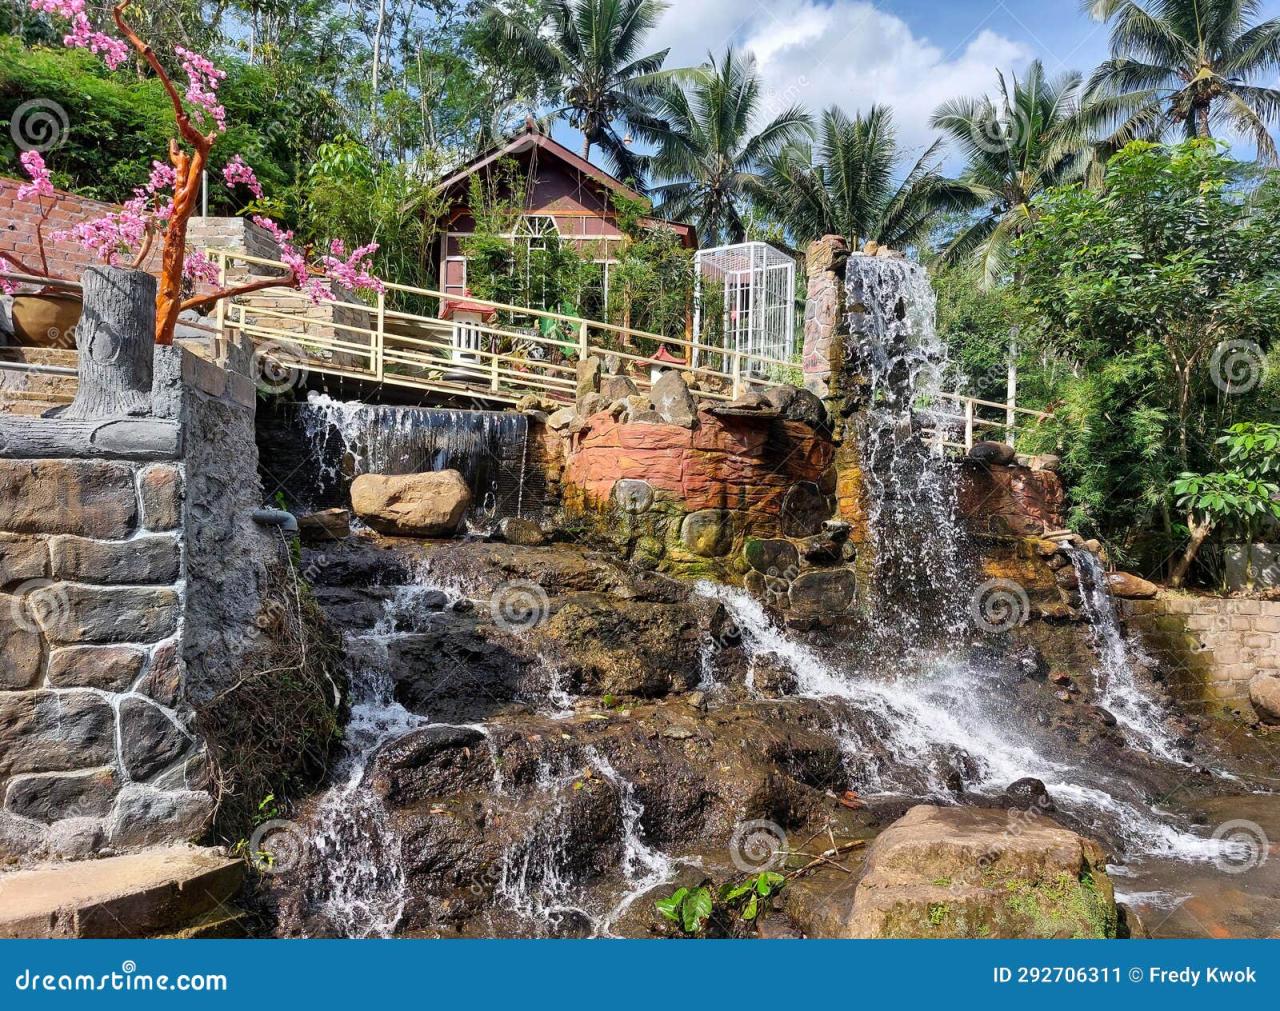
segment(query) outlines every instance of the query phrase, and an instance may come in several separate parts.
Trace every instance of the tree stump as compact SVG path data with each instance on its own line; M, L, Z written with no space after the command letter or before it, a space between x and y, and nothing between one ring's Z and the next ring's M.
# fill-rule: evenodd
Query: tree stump
M108 266L90 266L83 273L83 312L76 330L79 382L76 397L60 416L70 419L86 419L149 415L151 408L157 282L154 276L141 271Z

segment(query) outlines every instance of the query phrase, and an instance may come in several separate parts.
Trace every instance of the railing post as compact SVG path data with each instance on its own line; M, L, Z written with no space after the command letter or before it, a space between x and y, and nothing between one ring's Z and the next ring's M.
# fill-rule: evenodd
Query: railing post
M384 359L385 333L384 329L385 319L385 291L379 291L377 297L376 322L376 329L373 352L374 362L374 371L377 379L380 383L384 377Z
M496 341L491 339L490 344L492 353L490 366L491 370L491 392L498 393L500 385L500 371L499 373L500 360Z
M216 304L215 315L218 345L214 349L215 360L223 361L229 353L230 342L225 331L226 317L226 299L219 299ZM220 250L217 254L218 278L218 285L220 291L226 288L226 254Z
M733 353L733 363L731 372L732 378L732 395L734 400L737 400L741 394L741 351L735 346Z
M964 414L965 422L965 448L966 452L972 449L974 444L974 433L975 405L972 398L965 398L965 410Z
M579 333L578 337L579 349L579 360L585 360L589 355L589 343L588 324L584 319L579 325Z

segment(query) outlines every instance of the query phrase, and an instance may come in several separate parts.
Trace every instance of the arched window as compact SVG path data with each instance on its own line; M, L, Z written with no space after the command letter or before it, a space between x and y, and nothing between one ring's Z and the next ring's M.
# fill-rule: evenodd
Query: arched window
M523 216L517 221L514 231L514 240L525 243L530 251L546 249L548 236L559 236L558 229L554 217L548 215L537 214Z

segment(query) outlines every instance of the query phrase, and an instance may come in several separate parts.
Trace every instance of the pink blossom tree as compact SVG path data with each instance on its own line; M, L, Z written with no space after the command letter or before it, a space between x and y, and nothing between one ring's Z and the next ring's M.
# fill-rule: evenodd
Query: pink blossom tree
M364 245L348 254L337 239L313 268L293 244L293 234L264 216L252 219L275 237L290 273L286 278L267 278L224 289L219 269L200 252L186 249L187 224L196 207L210 150L226 128L226 113L216 94L225 74L206 57L178 46L174 49L187 80L182 95L150 47L126 24L124 1L113 8L113 20L120 37L94 30L85 12L85 0L30 0L31 8L68 22L63 44L97 53L112 70L125 61L131 50L139 54L160 80L174 108L178 135L169 142L169 164L154 161L149 180L116 212L50 235L55 240L73 239L109 264L138 268L144 263L157 236L162 236L161 266L156 298L156 342L171 344L179 314L188 308L204 312L219 300L282 284L299 288L315 301L329 295L326 279L353 289L382 290L382 282L371 273L370 258L378 245ZM51 209L43 201L55 195L48 170L38 152L25 152L20 159L32 182L19 188L20 199L36 199L42 211L36 231L42 269L38 271L9 254L1 254L24 273L52 278L44 251L43 226ZM222 169L228 187L243 186L258 199L264 194L252 168L237 154ZM208 294L182 298L184 280L200 282L217 289Z

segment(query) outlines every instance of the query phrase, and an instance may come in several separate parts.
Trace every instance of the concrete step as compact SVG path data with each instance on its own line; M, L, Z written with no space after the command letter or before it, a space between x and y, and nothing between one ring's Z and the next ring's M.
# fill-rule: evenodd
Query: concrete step
M160 848L100 860L51 863L0 874L0 938L136 938L172 935L236 918L239 911L229 904L242 885L245 863L225 857L215 850L181 846Z
M229 905L223 905L199 917L187 927L174 933L158 935L158 939L226 939L245 938L250 936L251 916L242 909Z
M78 361L78 354L74 349L58 348L37 348L14 345L0 346L0 360L14 362L75 368Z

